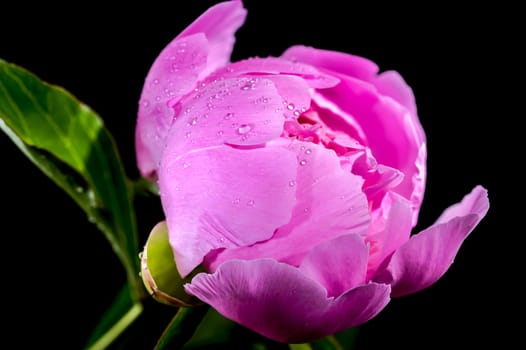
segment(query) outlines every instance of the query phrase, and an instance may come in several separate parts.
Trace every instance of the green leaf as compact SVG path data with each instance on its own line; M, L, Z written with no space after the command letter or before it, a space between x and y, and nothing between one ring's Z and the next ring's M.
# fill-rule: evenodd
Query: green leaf
M104 234L125 268L134 298L138 300L143 291L138 275L139 270L137 229L126 176L118 153L111 135L104 126L100 117L91 109L62 88L45 83L28 71L0 59L0 127L29 159L60 187L67 192Z
M142 312L143 308L142 304L132 299L128 285L126 285L121 290L110 308L106 312L101 319L98 325L94 330L87 343L86 349L93 350L105 349L125 331L131 323L135 321Z
M190 338L191 338L209 309L208 305L200 305L202 306L188 308L182 307L178 311L159 339L154 350L173 349L181 349Z

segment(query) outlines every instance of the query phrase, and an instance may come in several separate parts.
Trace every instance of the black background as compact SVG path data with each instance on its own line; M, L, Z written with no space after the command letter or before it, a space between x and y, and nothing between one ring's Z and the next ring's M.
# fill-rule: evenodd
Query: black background
M245 1L249 13L245 25L238 31L233 61L253 56L279 55L290 45L301 44L351 53L371 58L384 70L394 69L401 73L414 90L420 118L428 137L428 183L418 229L426 228L449 205L458 201L476 185L481 184L488 189L491 205L489 213L463 245L452 267L442 279L430 288L413 295L393 300L380 315L361 327L357 349L375 349L382 345L410 349L469 347L481 344L503 348L514 341L516 327L522 323L516 295L520 288L516 283L518 272L507 275L517 264L512 248L519 244L521 231L513 224L519 220L510 214L508 193L520 190L515 162L505 157L518 149L506 144L512 137L507 130L521 113L507 108L512 97L504 98L504 91L513 90L504 78L514 74L511 50L517 43L513 9L491 5L466 8L430 5L425 8L382 7L378 4L348 3L327 0L315 5L287 6L285 1ZM3 186L0 230L4 255L2 313L4 342L39 343L42 347L80 349L93 326L124 281L124 274L108 243L67 196L47 178L2 134L0 138L2 161L0 180ZM0 58L27 68L46 81L64 87L100 114L115 139L129 176L137 179L134 150L134 127L138 100L144 79L152 62L167 43L215 1L195 1L183 6L172 0L170 5L140 3L117 9L79 3L73 7L54 6L49 3L39 6L15 6L3 10L0 26ZM152 226L163 218L158 201L138 201L137 213L142 245ZM151 331L160 333L169 311L159 307L159 322L150 324Z

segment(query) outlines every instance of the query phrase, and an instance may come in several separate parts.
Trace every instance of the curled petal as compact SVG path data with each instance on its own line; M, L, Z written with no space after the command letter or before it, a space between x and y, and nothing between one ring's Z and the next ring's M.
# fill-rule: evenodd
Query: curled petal
M319 49L301 45L296 45L289 48L283 53L281 57L292 61L305 63L341 74L351 76L363 80L371 80L377 73L379 68L375 63L363 57L335 51Z
M186 291L212 306L221 314L267 337L281 342L292 343L308 342L364 323L379 313L388 304L390 289L388 285L372 283L351 289L336 297L328 297L325 289L318 283L305 275L295 267L268 259L260 259L251 261L231 260L221 265L215 273L211 274L202 273L193 278L191 284L185 285Z
M171 107L184 95L192 90L197 82L219 67L226 65L229 61L235 40L234 34L244 22L246 16L246 12L241 1L227 1L211 7L166 46L156 59L147 75L140 99L135 137L137 158L137 164L142 176L154 177L160 159L166 143L165 139L173 120L175 112Z
M397 249L390 260L385 270L381 271L374 277L375 281L392 284L392 296L401 296L413 293L423 289L435 283L450 267L462 243L487 212L489 205L486 190L479 185L459 203L445 210L447 220L441 220L425 230L413 236L404 244ZM455 215L451 215L454 211Z

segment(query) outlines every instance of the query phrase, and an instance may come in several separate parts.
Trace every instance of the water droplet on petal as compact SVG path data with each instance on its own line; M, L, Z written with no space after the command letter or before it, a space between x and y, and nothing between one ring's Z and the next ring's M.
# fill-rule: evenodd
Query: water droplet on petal
M310 149L306 149L305 152L306 155L310 155L312 152L312 150Z
M291 111L295 108L294 104L290 103L287 105L287 109Z
M241 199L237 198L233 201L233 204L238 205L240 202L240 200Z
M230 113L227 113L224 117L225 120L230 120L232 117L233 119L234 113L228 112Z
M299 163L301 166L305 166L307 163L308 162L304 159L299 162Z
M290 187L294 187L296 183L294 180L290 180L292 181L289 181L289 185Z
M249 124L243 124L239 126L237 130L237 133L241 135L244 135L248 133L252 130L252 126Z
M185 137L188 138L191 136L191 132L186 132Z
M251 207L254 206L255 203L254 200L250 200L247 202L247 206Z
M224 131L223 130L219 130L217 133L218 136L222 136L224 133Z

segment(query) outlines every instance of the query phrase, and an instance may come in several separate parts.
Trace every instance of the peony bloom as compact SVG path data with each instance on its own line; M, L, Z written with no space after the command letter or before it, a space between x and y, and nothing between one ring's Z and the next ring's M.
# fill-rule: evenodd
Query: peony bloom
M413 93L400 75L393 71L379 73L374 62L353 55L303 46L292 46L279 57L253 58L231 63L230 56L235 40L235 33L245 20L246 12L241 1L226 1L211 7L180 34L161 52L148 73L139 105L136 139L138 166L142 175L157 181L175 262L180 275L184 278L198 267L205 269L184 286L187 293L210 305L223 315L271 339L289 343L306 342L364 323L379 313L392 298L416 292L433 284L447 271L463 241L485 215L489 207L486 189L478 185L457 204L447 209L431 227L412 235L423 199L426 176L426 137L418 118Z

